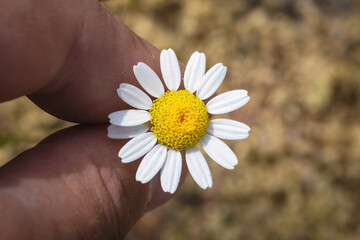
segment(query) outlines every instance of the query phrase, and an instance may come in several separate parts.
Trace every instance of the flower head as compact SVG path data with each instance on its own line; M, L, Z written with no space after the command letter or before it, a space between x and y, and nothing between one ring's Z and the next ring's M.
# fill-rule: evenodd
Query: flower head
M224 114L235 110L246 104L250 100L246 90L235 90L223 93L211 99L207 104L203 102L214 94L225 78L227 68L220 63L215 65L205 73L206 59L204 54L196 52L192 54L186 67L184 78L185 90L179 90L181 79L181 74L177 57L172 49L161 51L160 62L162 76L168 91L165 92L164 87L156 73L148 66L141 62L134 66L134 73L139 83L145 91L156 99L152 101L149 96L137 87L126 83L121 84L117 91L120 98L135 109L114 112L109 115L111 125L108 129L108 137L115 139L132 139L122 147L118 155L124 163L132 162L144 156L138 168L136 175L136 180L146 184L161 170L161 186L165 192L175 193L179 183L182 166L182 159L180 151L185 151L186 163L190 173L199 186L204 189L212 187L212 179L208 165L203 155L196 146L200 143L205 152L217 163L227 169L233 169L238 162L237 157L227 145L219 139L236 140L248 138L250 127L240 122L228 119L209 119L209 114Z

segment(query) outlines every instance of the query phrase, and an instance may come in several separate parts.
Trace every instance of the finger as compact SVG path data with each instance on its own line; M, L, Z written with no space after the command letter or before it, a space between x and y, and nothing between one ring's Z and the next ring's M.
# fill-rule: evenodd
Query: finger
M67 58L71 46L72 40L79 30L80 26L80 19L76 16L82 1L75 1L72 4L70 0L58 1L24 0L12 1L0 0L0 47L1 51L0 60L0 101L9 100L32 92L44 86L57 75ZM71 8L71 4L75 7Z
M168 200L171 196L157 190L158 186L151 187L147 184L142 184L135 181L135 174L139 161L127 164L121 163L116 154L124 143L119 140L115 141L106 137L106 126L79 126L61 131L47 138L34 148L25 152L0 169L0 239L118 239L124 236L137 220L144 214L147 209L156 207Z
M159 59L159 51L134 33L120 21L97 2L92 0L76 1L49 1L45 3L40 0L22 0L18 1L6 1L0 12L10 12L10 14L0 14L0 28L5 27L11 23L11 29L7 27L7 32L0 32L0 46L5 50L0 57L0 78L1 84L0 101L8 100L26 94L30 94L29 98L42 108L53 115L69 121L90 123L107 121L107 115L111 112L129 107L117 97L116 90L121 82L127 82L139 86L132 71L133 66L140 61L146 63L160 76ZM26 8L26 3L31 3L32 8ZM37 9L38 15L35 15L33 9Z

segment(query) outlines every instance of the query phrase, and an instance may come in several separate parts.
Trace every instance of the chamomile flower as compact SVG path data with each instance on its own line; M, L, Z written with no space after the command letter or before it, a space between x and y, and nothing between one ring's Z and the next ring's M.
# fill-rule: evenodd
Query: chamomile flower
M166 91L160 79L154 71L144 63L140 62L132 68L140 85L154 100L137 87L126 83L121 84L117 91L120 98L135 109L117 111L109 115L111 125L108 128L108 137L115 139L131 139L120 150L118 155L125 164L143 157L136 173L136 180L146 184L160 171L161 186L165 192L175 193L179 183L182 167L182 158L181 151L185 151L186 164L190 173L197 184L204 189L212 187L212 179L208 164L196 145L201 145L210 158L226 169L233 169L238 162L237 157L229 147L219 139L235 140L246 139L249 135L250 127L240 122L228 119L216 119L210 120L209 115L224 114L235 110L246 104L250 99L246 90L235 90L223 93L211 99L205 105L204 101L213 95L224 80L227 69L222 63L218 63L205 73L206 59L204 53L194 52L190 58L186 67L184 78L185 90L179 90L181 79L181 73L177 57L172 49L161 51L160 64L162 76L168 91Z

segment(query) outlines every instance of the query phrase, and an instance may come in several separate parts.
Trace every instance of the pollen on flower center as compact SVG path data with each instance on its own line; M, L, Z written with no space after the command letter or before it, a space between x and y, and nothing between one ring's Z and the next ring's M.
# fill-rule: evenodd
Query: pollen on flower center
M168 91L161 97L153 101L153 105L150 111L152 117L150 121L154 133L159 142L168 148L180 151L195 146L204 137L209 121L207 110L203 101L202 101L187 90L179 90L177 91Z

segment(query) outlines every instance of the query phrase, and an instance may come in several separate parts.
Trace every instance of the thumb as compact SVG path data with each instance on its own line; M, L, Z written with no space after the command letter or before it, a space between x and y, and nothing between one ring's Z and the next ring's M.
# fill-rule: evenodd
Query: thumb
M162 204L172 196L163 192L157 192L156 182L154 187L134 181L134 177L139 161L123 165L115 154L124 142L114 141L106 137L106 126L98 126L82 125L63 130L48 137L37 146L23 153L0 169L0 239L121 239L145 212Z

